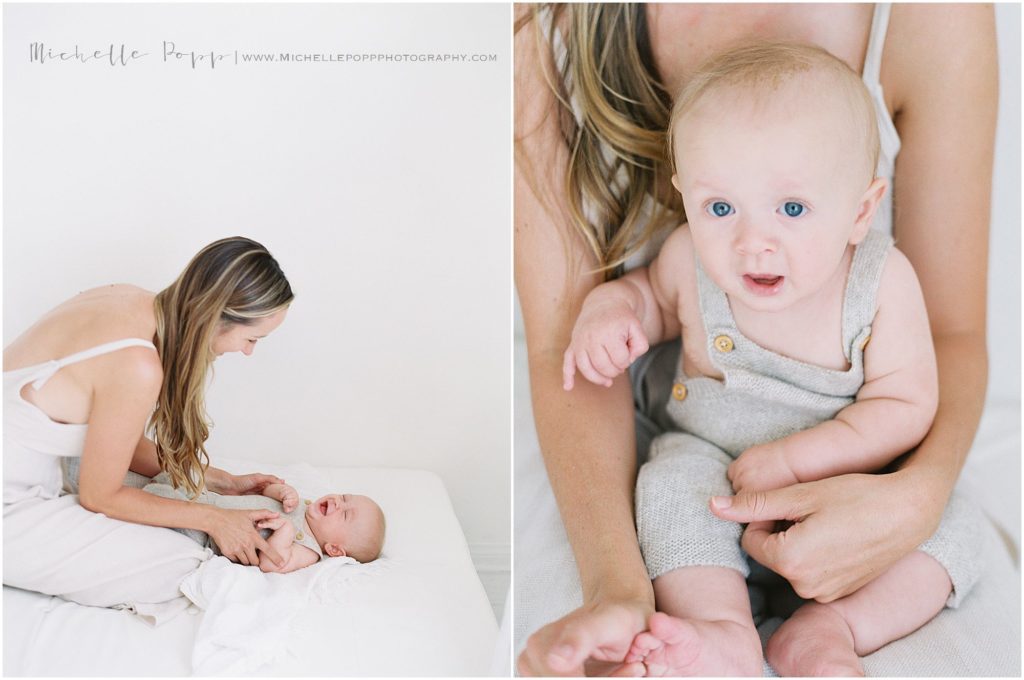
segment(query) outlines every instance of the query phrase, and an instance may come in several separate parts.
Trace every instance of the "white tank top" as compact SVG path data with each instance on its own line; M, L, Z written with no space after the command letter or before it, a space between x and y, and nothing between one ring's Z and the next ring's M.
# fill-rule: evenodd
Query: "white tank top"
M50 499L59 496L63 482L60 461L62 457L81 457L88 425L57 423L37 406L25 400L21 394L22 387L31 382L34 389L40 389L57 371L66 366L131 346L141 346L156 349L151 342L136 338L128 338L111 342L76 353L66 357L3 373L4 410L3 421L3 498L5 513L11 504L30 498Z

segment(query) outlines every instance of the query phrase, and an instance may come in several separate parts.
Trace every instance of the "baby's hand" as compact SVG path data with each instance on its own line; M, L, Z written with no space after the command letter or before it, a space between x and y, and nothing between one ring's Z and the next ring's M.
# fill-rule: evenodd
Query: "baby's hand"
M277 500L282 503L284 512L288 513L292 511L297 507L299 500L299 496L296 490L289 485L283 483L269 484L263 491L264 496Z
M299 502L299 495L295 489L289 485L285 484L280 485L284 487L281 492L280 501L285 512L288 513L292 512L297 506Z
M792 471L784 456L784 448L775 441L749 448L730 464L727 471L727 476L737 494L742 491L761 491L777 489L796 484L801 482Z
M630 307L620 300L603 300L596 302L591 300L589 304L585 302L573 330L571 341L564 354L563 365L563 388L570 391L574 385L574 378L577 368L587 380L600 385L611 386L613 379L621 374L638 358L648 350L649 344L639 319Z
M274 531L280 530L283 526L292 524L287 519L281 516L271 519L260 520L256 525L258 529L268 529Z

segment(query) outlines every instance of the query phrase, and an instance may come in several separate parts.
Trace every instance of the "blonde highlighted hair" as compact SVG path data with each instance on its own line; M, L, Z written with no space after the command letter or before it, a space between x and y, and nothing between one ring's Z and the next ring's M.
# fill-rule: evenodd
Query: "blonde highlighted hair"
M156 344L163 368L163 382L149 428L154 440L161 469L169 475L175 487L182 488L193 498L203 490L209 457L204 447L210 427L205 408L206 381L214 359L212 341L227 324L250 325L287 307L295 297L277 262L263 246L247 238L233 237L211 243L194 256L176 281L156 295L154 305L157 325Z
M843 61L822 48L799 43L772 41L757 41L719 53L704 61L675 99L668 130L667 149L672 161L673 173L677 172L674 145L675 131L681 119L708 96L734 87L741 88L744 96L770 95L785 84L802 75L810 74L827 79L827 86L805 88L801 105L813 107L818 102L841 100L847 107L855 128L859 128L864 142L865 159L873 176L878 160L880 144L874 103L860 76Z
M683 221L682 203L668 181L672 173L665 140L672 100L656 77L647 43L646 15L642 4L572 4L536 6L516 25L517 32L532 21L539 48L556 51L554 29L544 47L543 24L548 18L553 28L564 20L568 25L565 37L566 59L557 72L544 74L559 104L559 126L570 155L566 179L569 217L608 279L614 276L631 254L637 251L658 231Z

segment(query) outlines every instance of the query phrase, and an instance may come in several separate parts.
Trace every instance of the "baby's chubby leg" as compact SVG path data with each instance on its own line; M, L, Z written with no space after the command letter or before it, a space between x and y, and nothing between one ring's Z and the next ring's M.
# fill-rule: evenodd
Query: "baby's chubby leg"
M860 658L875 651L890 642L908 635L929 621L943 609L952 588L948 573L935 559L920 551L915 551L898 562L876 579L851 595L829 603L812 602L803 606L777 630L768 642L766 653L768 661L781 676L844 676L863 675Z
M760 640L751 616L750 604L745 579L740 573L730 568L693 566L673 570L654 580L656 606L659 611L650 618L647 631L636 636L623 666L639 674L638 664L642 664L643 674L649 676L760 676L763 666Z
M638 635L626 660L625 672L653 675L760 675L763 667L760 640L753 624L745 579L748 564L739 545L741 525L716 518L708 509L708 499L717 495L730 495L732 490L725 473L733 458L713 444L685 433L673 432L661 435L652 443L650 460L639 471L636 490L636 516L639 541L654 588L657 611L648 624L649 631Z

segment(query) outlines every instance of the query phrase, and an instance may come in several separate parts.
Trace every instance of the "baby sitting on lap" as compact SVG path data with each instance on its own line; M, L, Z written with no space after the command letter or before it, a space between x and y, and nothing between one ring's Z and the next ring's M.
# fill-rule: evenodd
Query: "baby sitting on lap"
M385 519L380 507L367 496L351 494L330 494L313 501L305 498L300 505L300 496L294 488L286 484L271 484L266 487L261 495L226 496L205 490L195 501L229 509L266 509L281 513L278 518L259 522L257 526L270 545L278 551L286 562L280 568L261 552L259 566L262 571L286 573L314 564L325 555L329 557L349 556L361 563L373 561L380 555L385 533ZM174 488L164 472L142 489L157 496L181 500L190 500L183 492ZM174 529L183 533L220 554L219 549L206 532L190 529Z

